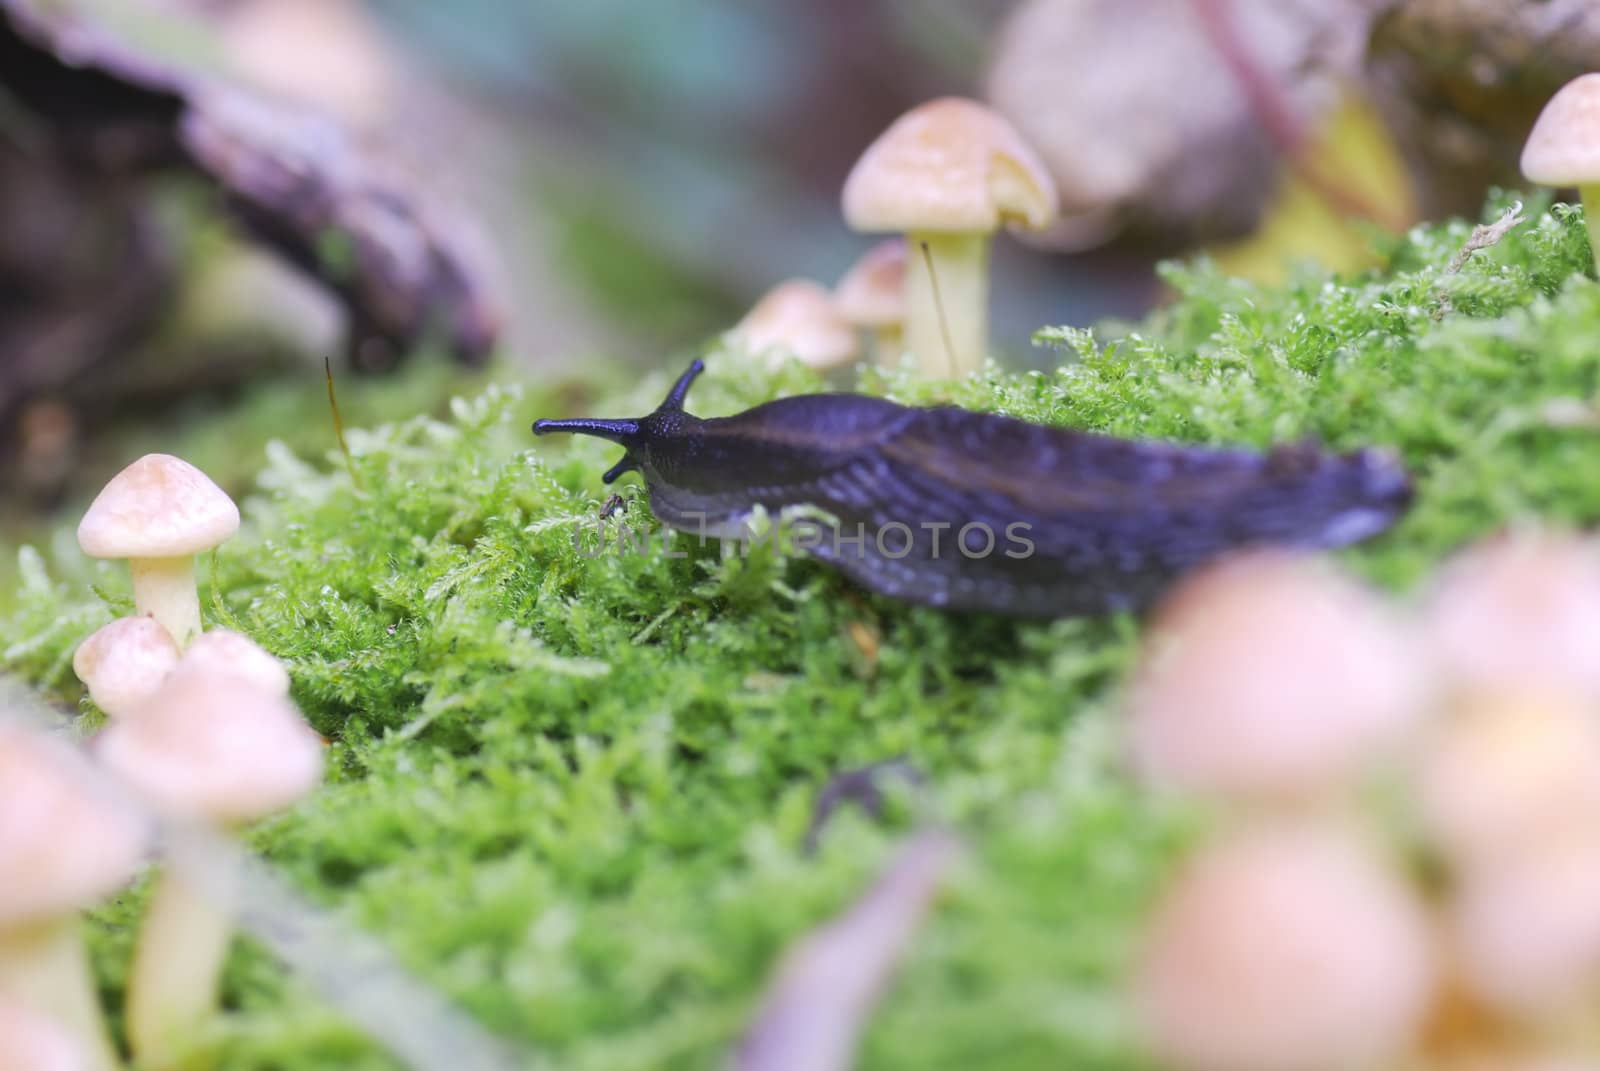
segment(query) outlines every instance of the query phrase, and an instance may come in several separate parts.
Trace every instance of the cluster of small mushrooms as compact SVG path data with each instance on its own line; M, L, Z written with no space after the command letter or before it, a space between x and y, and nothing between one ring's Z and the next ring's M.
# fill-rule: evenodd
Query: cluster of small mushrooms
M1142 1035L1160 1065L1184 1071L1323 1071L1366 1067L1513 1068L1590 1067L1600 1042L1600 590L1600 552L1585 538L1531 530L1504 535L1461 553L1414 606L1397 607L1319 560L1263 551L1217 565L1181 586L1158 613L1127 699L1131 758L1147 784L1205 804L1214 820L1154 909L1133 979Z
M988 245L995 231L1010 224L1040 230L1057 218L1057 194L1048 169L1007 120L987 107L963 98L940 98L900 116L863 154L846 180L842 197L845 220L857 232L899 234L871 248L832 290L804 278L783 282L760 300L730 334L732 340L753 353L776 353L825 369L849 364L862 353L858 335L866 332L878 363L892 366L908 353L929 377L960 377L981 367L988 353Z
M77 649L73 666L109 722L85 751L21 720L0 720L0 1069L108 1071L121 1063L106 1033L78 929L78 913L125 886L159 845L157 835L193 828L226 833L279 811L311 792L322 778L323 745L288 697L290 681L283 664L244 636L222 629L202 633L193 559L234 534L240 517L230 498L201 472L178 458L154 453L136 461L109 482L86 512L78 531L81 547L92 557L127 559L132 574L136 613L100 628ZM219 977L230 938L232 910L224 894L231 875L208 874L202 890L182 868L167 866L155 879L127 983L126 1028L135 1062L148 1071L195 1066L188 1056L215 1010Z

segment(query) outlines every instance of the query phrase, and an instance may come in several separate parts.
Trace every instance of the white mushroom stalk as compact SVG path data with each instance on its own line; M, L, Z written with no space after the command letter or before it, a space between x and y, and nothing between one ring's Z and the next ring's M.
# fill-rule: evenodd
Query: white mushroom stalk
M102 788L88 765L68 744L19 726L0 726L0 996L17 1002L54 1021L80 1045L86 1071L110 1071L118 1062L107 1036L79 930L77 911L115 890L132 876L145 850L147 829Z
M174 821L232 829L282 810L309 793L321 779L322 744L284 695L261 691L232 671L180 666L159 693L101 734L97 748L103 763L156 811ZM185 1049L214 1014L220 977L232 934L234 906L209 883L202 889L168 866L158 878L136 950L125 1009L129 1038L141 1068L158 1071L182 1065Z
M968 99L944 98L922 105L901 117L865 151L847 179L842 198L846 222L857 231L904 233L907 240L905 345L928 375L961 376L980 368L988 353L988 243L995 229L1014 224L1038 230L1057 215L1057 194L1048 170L1010 124L992 110Z
M136 610L151 616L166 628L181 650L202 629L193 557L227 540L239 527L239 515L234 502L198 469L171 455L151 454L137 460L112 479L94 500L79 525L79 544L90 557L128 559L132 577Z
M902 239L894 238L879 242L866 252L835 285L833 293L834 306L847 322L870 332L875 360L881 367L897 364L903 349L906 296L907 243Z

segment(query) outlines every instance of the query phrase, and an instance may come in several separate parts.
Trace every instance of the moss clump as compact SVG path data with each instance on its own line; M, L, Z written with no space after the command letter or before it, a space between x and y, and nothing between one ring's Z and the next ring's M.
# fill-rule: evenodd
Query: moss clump
M829 828L814 859L801 850L817 791L837 771L900 755L927 773L935 809L969 835L976 850L871 1028L866 1067L905 1068L1136 1066L1117 996L1116 975L1184 824L1139 794L1119 773L1113 689L1134 655L1140 626L1134 618L1038 623L951 617L863 596L814 562L719 558L715 548L686 545L687 556L585 553L573 530L592 531L613 447L586 441L532 445L526 422L562 411L555 396L503 389L454 405L450 420L420 418L350 434L360 490L331 458L314 464L270 448L242 533L212 563L210 621L243 631L291 662L296 697L332 744L330 785L304 808L258 833L255 843L308 896L344 912L489 1027L564 1066L614 1069L712 1066L746 1020L781 946L849 900L884 857L897 825L848 814ZM1258 289L1196 266L1168 270L1178 300L1135 331L1044 330L1040 339L1067 351L1054 374L987 373L951 388L869 370L863 387L915 402L942 398L1049 422L1132 435L1257 444L1314 435L1339 448L1389 444L1418 474L1419 503L1396 531L1345 556L1387 585L1405 587L1463 540L1524 516L1582 522L1600 516L1600 435L1545 419L1552 398L1594 399L1600 381L1600 302L1579 214L1558 205L1448 275L1467 224L1425 228L1387 244L1385 269L1345 281L1308 273L1282 289ZM247 951L230 965L225 1067L389 1067L378 1046L353 1034L261 954ZM52 569L33 556L0 645L19 674L68 702L78 698L66 663L77 640L125 603L122 579L60 553ZM821 385L806 371L744 372L733 355L715 355L691 407L708 415ZM114 988L136 897L102 915L97 948ZM612 416L649 410L674 370L583 409ZM649 510L635 487L612 526L646 524Z

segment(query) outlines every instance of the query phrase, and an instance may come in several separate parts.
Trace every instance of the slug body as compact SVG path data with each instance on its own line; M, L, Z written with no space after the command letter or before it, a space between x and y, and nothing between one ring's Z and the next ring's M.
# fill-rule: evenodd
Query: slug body
M684 397L704 364L696 360L655 413L636 420L539 420L533 433L566 432L598 436L623 445L627 454L603 476L608 484L630 470L642 473L656 517L670 527L707 536L736 535L757 505L772 513L808 505L838 520L805 548L878 594L934 607L1036 616L1073 616L1134 608L1152 601L1175 577L1229 550L1260 543L1326 548L1360 540L1386 529L1410 504L1410 481L1396 462L1374 451L1335 456L1308 445L1281 447L1266 453L1117 439L951 407L915 408L860 394L815 394L776 400L729 417L700 419L683 411Z

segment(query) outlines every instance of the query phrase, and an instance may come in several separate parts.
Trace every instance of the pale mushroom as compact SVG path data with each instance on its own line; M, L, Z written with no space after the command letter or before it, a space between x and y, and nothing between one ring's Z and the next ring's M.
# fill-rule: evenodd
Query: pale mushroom
M0 1071L89 1071L90 1064L81 1041L63 1026L27 1005L9 1000L0 1000Z
M1056 217L1057 197L1052 178L1034 152L1003 117L975 101L951 97L928 102L901 116L865 151L847 178L842 197L845 220L855 231L904 233L907 241L906 346L928 375L963 376L980 367L988 353L988 245L994 230L1011 223L1039 230Z
M110 717L120 716L155 692L167 675L179 662L180 653L170 633L152 617L140 616L114 620L96 631L77 648L73 661L74 672L87 687L91 699Z
M197 468L171 455L149 454L134 462L112 479L94 500L78 527L79 544L89 557L129 559L137 613L153 615L169 632L181 650L201 629L193 557L232 537L239 525L239 513L233 501Z
M123 886L138 868L147 844L148 828L107 792L89 764L69 745L34 729L0 724L0 995L25 1004L59 1024L81 1045L85 1069L107 1071L118 1063L108 1040L78 925L77 913Z
M1493 867L1521 846L1582 828L1600 828L1600 727L1591 710L1578 703L1547 698L1502 696L1481 699L1441 720L1421 754L1415 775L1421 819L1426 833L1449 860L1457 865Z
M183 654L178 667L184 673L194 672L235 677L254 690L265 694L283 696L288 694L291 683L288 672L281 661L244 635L227 629L211 629L197 637Z
M848 364L858 356L858 344L853 330L835 308L829 294L820 284L805 279L793 279L780 284L765 295L729 333L730 340L754 355L766 355L777 358L791 355L810 367L824 370Z
M877 243L855 263L834 287L833 300L838 313L851 325L870 334L877 363L881 366L889 366L897 362L902 348L905 313L905 291L907 248L904 240L896 238Z
M1528 1019L1558 1021L1582 1016L1600 995L1600 837L1591 821L1586 827L1571 826L1531 840L1478 865L1470 866L1458 878L1448 913L1449 933L1454 940L1464 977L1474 993L1500 1009Z
M1307 800L1339 794L1399 751L1420 726L1425 687L1411 635L1375 595L1320 562L1279 552L1248 553L1212 567L1183 583L1160 609L1132 688L1128 721L1135 765L1146 780L1161 787L1234 801Z
M1589 541L1574 535L1546 532L1517 532L1484 542L1457 557L1443 570L1424 608L1425 636L1436 667L1454 689L1467 694L1556 695L1583 702L1600 702L1600 556Z
M178 670L155 696L101 733L96 750L103 764L160 814L177 821L234 828L280 811L310 793L321 780L323 744L284 695L255 690L232 673ZM158 878L138 942L128 992L126 1014L129 1037L142 1066L157 1070L175 1065L185 1041L215 1010L218 983L231 935L233 905L217 902L169 865Z
M1326 1071L1330 1069L1396 1066L1423 1025L1434 976L1426 917L1414 893L1378 853L1355 834L1332 824L1285 823L1240 831L1200 849L1159 904L1137 971L1136 1004L1145 1042L1162 1067L1184 1071Z
M1596 262L1600 265L1600 72L1580 75L1568 83L1549 100L1538 117L1525 145L1521 159L1522 174L1530 181L1547 186L1577 188L1583 206L1590 243Z

